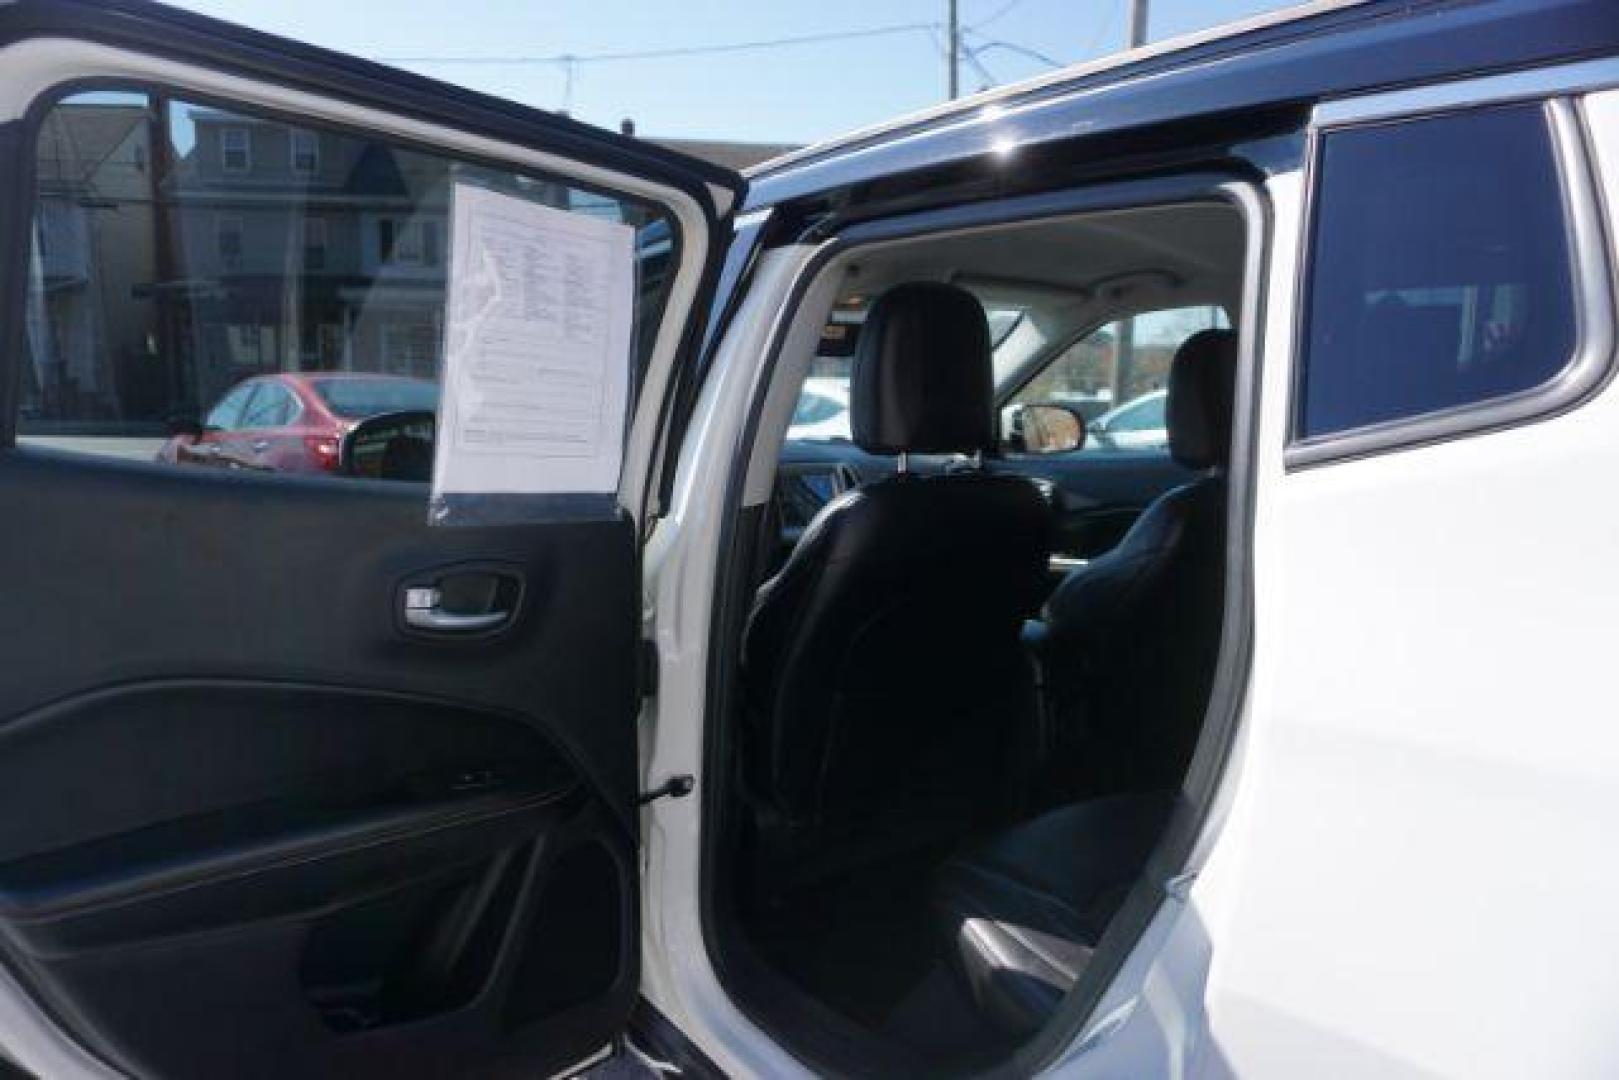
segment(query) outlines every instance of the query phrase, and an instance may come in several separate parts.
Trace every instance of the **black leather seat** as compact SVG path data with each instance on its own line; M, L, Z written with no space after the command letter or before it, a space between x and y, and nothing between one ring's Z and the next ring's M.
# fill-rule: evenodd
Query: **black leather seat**
M1036 713L1031 661L1020 645L1020 625L1039 605L1054 523L1046 490L1026 478L969 471L923 476L904 471L846 492L815 515L784 567L760 589L744 640L743 672L748 711L742 752L763 855L776 854L776 867L814 863L813 855L956 838L999 808L1019 738L1031 737ZM982 451L992 440L991 351L984 311L971 293L939 283L911 283L892 288L872 305L856 351L851 391L853 440L868 452L887 455Z
M1220 643L1226 561L1226 466L1229 450L1236 342L1234 331L1210 330L1196 333L1179 348L1172 362L1167 408L1170 451L1177 461L1204 474L1154 501L1114 549L1071 573L1046 601L1043 621L1030 632L1045 671L1057 775L1051 783L1065 801L1108 792L1153 790L1178 786L1195 747L1211 687Z
M1015 1037L1030 1034L1048 1019L1082 972L1102 934L1144 866L1173 809L1173 795L1137 794L1096 799L1048 813L948 862L939 873L933 900L953 961L979 1011L1000 1030Z
M1167 408L1171 451L1179 462L1206 473L1154 501L1115 549L1069 576L1046 603L1045 622L1030 636L1039 647L1063 744L1056 750L1077 767L1079 792L1113 792L1052 811L947 862L939 874L933 900L953 960L980 1011L1008 1035L1027 1036L1047 1019L1073 985L1161 835L1201 727L1219 648L1225 564L1226 464L1229 446L1236 338L1230 331L1204 331L1185 342L1173 359Z

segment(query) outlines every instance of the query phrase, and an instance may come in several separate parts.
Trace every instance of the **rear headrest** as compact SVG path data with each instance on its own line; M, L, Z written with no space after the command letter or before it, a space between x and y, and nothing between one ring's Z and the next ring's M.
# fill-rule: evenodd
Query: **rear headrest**
M852 439L867 452L882 454L913 452L972 452L990 447L993 438L991 349L985 312L976 298L961 288L940 283L921 282L898 285L873 302L860 333L852 370L851 401Z
M1201 469L1225 464L1228 459L1232 417L1237 336L1234 330L1203 330L1189 338L1178 348L1171 365L1167 400L1167 426L1171 454L1177 462L1189 468Z

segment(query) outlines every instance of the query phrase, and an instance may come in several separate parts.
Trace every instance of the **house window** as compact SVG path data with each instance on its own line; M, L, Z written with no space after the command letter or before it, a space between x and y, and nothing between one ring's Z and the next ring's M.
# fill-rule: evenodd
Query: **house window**
M402 265L419 266L438 266L441 260L440 228L438 222L429 220L398 221L391 219L383 219L378 222L379 251L383 261L394 261Z
M234 323L225 325L227 357L232 368L257 370L275 367L278 354L277 343L277 327L273 325L250 323Z
M398 262L408 265L421 265L425 262L422 232L419 223L408 222L397 230L397 237L395 249L395 257Z
M326 219L319 217L306 217L304 221L304 264L307 269L320 270L326 268L327 246L327 236Z
M219 217L217 229L217 242L219 257L226 266L234 267L240 264L244 248L244 225L241 216L228 215Z
M340 323L323 323L305 323L301 336L301 366L303 370L315 371L335 369L342 365L345 349L344 326Z
M319 137L313 132L298 130L294 130L290 132L291 166L294 175L312 176L319 171Z
M396 227L396 239L394 249L394 257L397 262L408 265L420 265L423 261L420 231L413 223L407 222L401 227Z
M228 127L220 129L222 169L226 172L240 173L249 171L251 164L251 132L246 127Z

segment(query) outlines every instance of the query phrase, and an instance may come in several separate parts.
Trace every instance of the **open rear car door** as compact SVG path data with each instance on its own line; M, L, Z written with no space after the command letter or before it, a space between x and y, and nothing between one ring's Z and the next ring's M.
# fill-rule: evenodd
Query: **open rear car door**
M0 615L0 1046L38 1074L207 1077L552 1075L602 1052L621 1032L638 991L636 728L641 660L638 525L670 380L699 334L743 182L735 173L572 121L177 11L132 2L0 5L0 243L5 371L0 400L0 566L8 579ZM618 498L511 525L430 526L427 485L321 475L338 456L331 432L310 426L325 406L342 424L364 398L404 401L433 378L443 295L448 181L465 174L514 197L636 227L637 281L628 415ZM264 405L250 435L287 431L279 466L199 468L139 453L104 453L99 433L157 415L175 393L224 393L232 379L269 372L290 389Z

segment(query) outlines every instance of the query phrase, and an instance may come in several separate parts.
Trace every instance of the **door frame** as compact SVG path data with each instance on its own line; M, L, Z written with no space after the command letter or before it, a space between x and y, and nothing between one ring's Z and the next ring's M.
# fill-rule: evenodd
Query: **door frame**
M1165 902L1181 903L1223 820L1236 774L1233 755L1245 703L1252 639L1252 543L1260 336L1271 225L1267 196L1250 178L1212 171L1190 171L1175 176L1112 182L861 222L819 243L784 244L763 252L750 295L721 340L679 461L673 517L692 523L649 553L646 588L655 605L661 666L651 760L665 771L688 768L699 776L700 800L663 801L648 808L648 903L659 908L646 922L649 962L668 966L650 973L649 998L725 1066L776 1071L847 1069L858 1048L852 1042L792 1040L794 1058L780 1045L782 1021L726 989L737 982L735 950L728 949L720 894L722 819L736 799L727 782L734 751L729 709L735 696L738 650L750 594L737 569L774 475L775 450L755 445L778 362L788 345L814 339L820 324L803 316L805 299L850 255L878 243L1057 216L1211 199L1226 201L1240 211L1246 227L1239 377L1232 455L1231 547L1223 644L1210 712L1186 786L1186 801L1151 863L1150 876L1133 891L1076 992L1071 994L1058 1018L1005 1065L1024 1076L1043 1069L1100 1024L1091 1016ZM661 943L694 935L704 942L651 960ZM725 474L724 484L694 485L693 474ZM691 723L687 708L702 716L701 730ZM675 895L695 885L696 898Z

